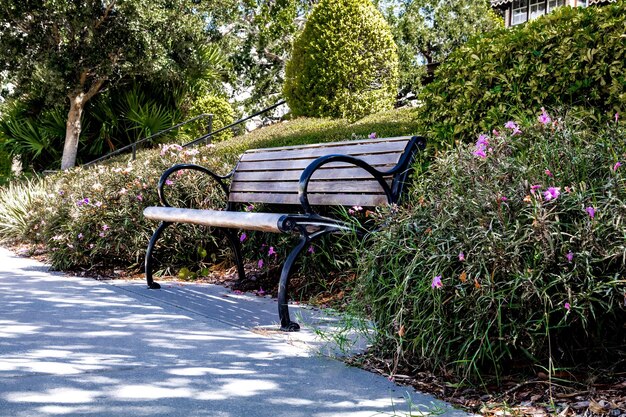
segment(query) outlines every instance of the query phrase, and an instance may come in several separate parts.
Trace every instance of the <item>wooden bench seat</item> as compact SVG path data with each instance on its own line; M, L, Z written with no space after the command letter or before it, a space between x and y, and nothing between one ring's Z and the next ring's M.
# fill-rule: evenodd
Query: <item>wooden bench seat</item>
M326 234L344 232L353 228L341 220L322 216L313 211L315 206L351 206L372 207L399 202L416 153L425 148L426 138L416 136L372 139L250 150L243 154L233 171L224 177L198 165L188 164L176 165L164 172L158 184L158 192L163 207L147 207L144 212L145 218L161 221L149 242L145 262L146 278L150 289L161 288L152 278L152 253L159 236L166 227L175 223L190 223L224 229L233 248L240 280L245 278L240 245L235 229L253 230L277 233L299 233L300 241L287 257L281 273L278 300L281 329L287 331L299 330L299 326L290 320L287 303L288 280L292 266L300 252L314 240ZM203 172L213 178L226 194L226 210L204 210L170 207L163 193L163 188L169 176L178 171L187 169ZM262 213L241 211L240 206L261 203L279 212ZM294 210L292 206L299 206L300 210Z

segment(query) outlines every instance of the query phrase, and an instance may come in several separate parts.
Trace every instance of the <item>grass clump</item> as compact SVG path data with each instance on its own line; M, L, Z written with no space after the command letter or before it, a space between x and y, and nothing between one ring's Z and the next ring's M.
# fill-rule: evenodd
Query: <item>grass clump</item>
M378 233L371 246L365 249L359 270L357 310L370 312L378 327L378 346L384 356L394 356L397 361L473 379L489 374L499 375L505 370L543 366L551 371L598 362L619 366L619 353L626 342L623 327L626 317L626 233L623 222L626 217L626 155L625 128L613 121L596 133L580 120L554 119L544 111L536 124L521 126L511 121L498 131L480 136L476 144L462 146L434 160L426 174L416 177L408 206L398 208L395 217L384 216L388 226Z

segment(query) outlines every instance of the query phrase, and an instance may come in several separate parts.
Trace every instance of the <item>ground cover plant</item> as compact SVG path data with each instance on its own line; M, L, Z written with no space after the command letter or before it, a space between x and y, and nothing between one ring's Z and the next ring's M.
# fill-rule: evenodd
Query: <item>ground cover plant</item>
M626 17L626 3L622 0L613 4L600 7L579 8L562 7L549 14L519 26L494 31L472 39L449 55L436 72L435 81L426 87L420 97L423 104L423 127L434 141L449 147L457 141L466 141L492 126L500 125L513 116L518 120L533 120L536 109L542 106L560 106L577 107L597 121L603 120L617 112L624 113L626 100L626 40L624 36Z
M376 321L379 352L397 366L407 365L478 382L489 375L501 376L503 371L518 370L568 378L578 373L583 365L606 371L605 376L624 368L626 305L626 230L624 226L626 190L626 132L616 114L599 129L571 116L557 117L542 109L532 125L521 125L512 120L492 132L481 134L473 144L463 145L435 159L425 174L416 176L408 206L395 208L393 217L383 214L385 225L371 246L364 247L357 281L356 309L368 311Z

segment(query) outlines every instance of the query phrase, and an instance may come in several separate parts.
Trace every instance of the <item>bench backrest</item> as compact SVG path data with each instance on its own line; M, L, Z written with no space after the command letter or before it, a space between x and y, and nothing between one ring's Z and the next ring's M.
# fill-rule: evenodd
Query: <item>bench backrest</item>
M316 144L310 145L249 150L243 154L234 172L230 188L229 202L238 203L299 204L298 190L299 180L304 169L316 159L322 156L334 154L341 154L359 158L383 173L394 168L400 163L408 165L405 153L415 151L407 148L411 141L412 137L396 137ZM314 173L308 187L308 198L311 205L377 206L388 202L387 196L378 181L362 168L342 162L334 162L322 167ZM384 178L391 187L394 177L390 175ZM399 174L405 174L406 169Z

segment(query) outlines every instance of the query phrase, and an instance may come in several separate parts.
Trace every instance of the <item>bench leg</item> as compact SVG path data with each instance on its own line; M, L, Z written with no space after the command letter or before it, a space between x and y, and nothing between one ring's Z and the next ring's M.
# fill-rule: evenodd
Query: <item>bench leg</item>
M278 295L278 308L282 331L297 331L301 328L296 322L292 322L289 317L287 293L288 291L288 282L291 269L297 257L306 246L310 240L307 236L302 235L298 244L289 254L281 272Z
M236 233L231 229L226 229L226 235L230 243L234 253L239 279L241 281L245 280L245 274L243 258L241 251L241 243Z
M147 248L145 260L145 271L147 283L149 289L157 289L161 288L159 284L153 280L152 273L152 253L155 245L160 236L165 228L171 224L167 222L162 222L155 231L150 240Z

